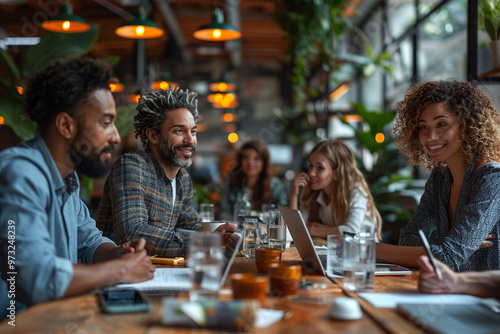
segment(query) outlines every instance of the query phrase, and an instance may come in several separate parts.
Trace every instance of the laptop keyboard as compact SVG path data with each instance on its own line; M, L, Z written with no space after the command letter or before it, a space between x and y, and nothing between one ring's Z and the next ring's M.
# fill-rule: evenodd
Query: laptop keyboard
M327 267L327 255L321 254L319 255L318 256L320 261L325 271L326 271Z

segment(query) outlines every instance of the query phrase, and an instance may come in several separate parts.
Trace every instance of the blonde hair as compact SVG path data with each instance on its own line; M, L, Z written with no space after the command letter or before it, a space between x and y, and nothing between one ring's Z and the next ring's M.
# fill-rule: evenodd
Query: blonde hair
M338 175L337 182L332 182L332 193L335 197L331 200L331 207L332 215L339 224L345 224L348 216L349 204L353 188L359 185L363 190L368 198L368 210L372 219L377 224L377 235L380 240L381 236L382 220L376 207L372 196L370 192L364 176L358 168L354 154L350 148L342 140L322 141L314 147L310 154L319 153L323 155L329 162L332 170L337 170ZM310 219L314 220L318 219L318 204L315 200L319 194L320 190L312 190L308 185L302 192L300 200L301 206L308 208Z

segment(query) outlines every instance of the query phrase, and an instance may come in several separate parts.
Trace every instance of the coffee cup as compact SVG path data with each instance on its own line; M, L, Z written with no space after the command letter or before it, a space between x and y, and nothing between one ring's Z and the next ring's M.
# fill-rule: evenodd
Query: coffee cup
M302 271L302 267L299 265L293 265L285 263L278 264L274 264L269 267L269 272L271 284L271 291L272 295L278 296L287 295L292 295L297 293L299 288L301 277Z
M281 259L282 251L281 249L259 248L255 250L255 258L256 268L259 273L268 273L268 269L269 265L276 263L280 263Z
M262 303L265 299L267 295L268 291L268 277L264 275L245 273L237 273L230 276L232 281L233 295L235 299L257 299Z

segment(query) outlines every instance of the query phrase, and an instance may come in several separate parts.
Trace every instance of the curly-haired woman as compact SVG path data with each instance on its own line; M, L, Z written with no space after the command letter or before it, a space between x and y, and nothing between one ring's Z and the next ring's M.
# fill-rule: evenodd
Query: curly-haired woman
M420 164L432 171L426 185L420 204L400 236L399 246L381 244L377 245L377 258L394 263L417 267L417 258L425 253L417 231L421 228L430 242L433 255L456 271L487 270L500 269L499 264L500 247L496 237L500 231L500 150L500 116L489 98L471 83L450 81L436 81L415 85L396 107L398 114L393 129L396 139L396 144L402 153L407 155L412 165Z
M380 240L381 219L363 175L357 167L354 153L345 143L339 140L321 142L314 147L309 156L309 168L307 173L303 172L297 175L292 183L289 202L289 206L294 209L300 209L307 223L310 234L314 237L326 238L330 234L338 234L345 231L353 233L358 233L363 224L370 224ZM299 197L300 187L303 190Z

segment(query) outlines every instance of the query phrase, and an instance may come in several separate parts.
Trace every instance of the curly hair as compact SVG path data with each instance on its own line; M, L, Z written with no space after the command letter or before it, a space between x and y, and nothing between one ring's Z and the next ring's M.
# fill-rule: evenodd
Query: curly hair
M140 139L145 147L149 147L149 141L146 134L146 130L150 128L157 133L161 133L161 127L167 116L166 112L184 108L190 110L196 122L199 118L197 92L189 92L189 90L184 91L171 85L168 90L158 90L148 92L141 96L137 108L138 112L134 119L135 133L135 137Z
M271 191L270 187L271 179L273 176L272 166L270 162L270 155L265 143L258 139L250 139L242 145L237 154L237 164L230 174L235 185L240 189L242 188L245 176L241 166L244 153L250 149L254 149L263 161L263 167L258 179L251 191L252 197L250 200L253 210L260 211L262 204L271 203Z
M449 112L457 115L459 122L460 140L464 156L468 164L478 160L486 162L500 160L500 115L493 105L492 101L474 84L466 82L448 81L432 81L415 85L406 95L402 101L398 102L395 109L397 116L393 128L393 133L396 145L402 153L408 156L409 163L413 165L421 165L428 169L447 168L446 163L432 161L419 140L419 128L418 123L420 115L430 105L434 103L443 103L443 107Z
M27 84L24 106L24 111L32 121L36 123L41 131L46 130L60 112L66 112L72 116L76 116L73 112L76 106L87 101L91 93L97 89L109 89L109 85L111 74L111 68L103 61L98 59L84 58L73 58L66 60L56 60L30 78Z
M377 226L377 235L380 240L381 236L382 220L378 211L365 179L358 167L353 151L341 140L329 140L318 143L309 154L320 153L329 161L332 170L337 170L338 176L338 181L333 183L331 209L332 215L339 224L345 224L348 217L349 209L349 204L353 188L359 185L367 195L368 199L368 203L367 208L373 220ZM313 190L307 185L301 194L300 203L302 207L307 207L310 214L310 221L316 221L319 219L318 213L319 207L316 201L320 191Z

